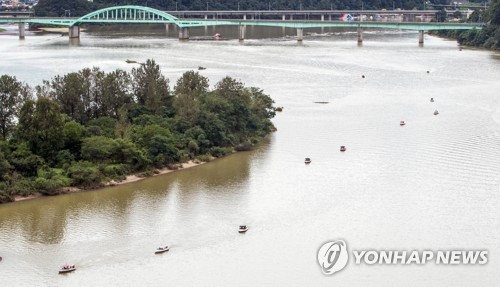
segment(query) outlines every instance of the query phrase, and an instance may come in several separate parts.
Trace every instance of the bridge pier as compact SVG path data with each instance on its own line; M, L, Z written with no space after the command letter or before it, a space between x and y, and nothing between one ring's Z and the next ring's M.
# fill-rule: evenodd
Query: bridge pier
M293 14L290 15L290 20L293 21Z
M357 41L358 43L362 43L363 41L363 29L359 27L357 29L357 37L358 35Z
M282 15L282 21L285 21L286 19L286 15L284 15L286 14Z
M332 21L332 16L333 15L329 14L329 21Z
M323 14L321 14L321 21L325 21L325 15Z
M245 13L243 16L243 20L247 20L247 15Z
M208 14L205 14L204 17L205 20L208 20Z
M72 26L68 28L68 34L70 39L73 38L80 38L80 27L78 26Z
M246 26L244 25L240 25L239 28L239 41L244 41L245 37Z
M424 32L423 30L419 30L419 42L417 43L422 44L424 43Z
M179 40L188 40L189 38L189 29L185 27L179 29Z
M22 22L18 24L19 34L19 38L20 40L25 39L25 23L22 23Z
M297 40L298 42L302 42L303 40L303 28L297 28Z

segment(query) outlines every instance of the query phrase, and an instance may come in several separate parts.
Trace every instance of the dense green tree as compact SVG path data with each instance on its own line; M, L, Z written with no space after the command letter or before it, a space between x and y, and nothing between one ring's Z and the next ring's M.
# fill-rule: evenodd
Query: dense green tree
M109 138L101 136L96 136L88 138L83 140L81 151L81 155L84 160L95 162L101 162L105 161L110 160L114 149L115 141Z
M131 137L132 141L139 145L139 146L144 148L149 149L153 136L163 136L167 138L171 138L173 136L170 130L159 125L155 124L150 125L142 126L133 126L131 133Z
M135 95L139 104L144 106L156 114L161 114L171 112L172 108L172 98L170 91L168 79L162 75L159 65L153 60L147 60L147 62L139 67L132 70L133 84L134 95Z
M81 95L81 99L83 108L82 123L88 121L88 120L97 118L101 116L106 116L107 112L104 108L104 85L105 73L96 67L92 68L93 69L86 68L78 72L81 81L80 85L82 86L83 90Z
M114 138L116 134L115 129L116 131L116 128L117 120L111 117L107 116L103 116L96 119L92 120L87 123L88 130L88 134L96 136L105 136L110 138Z
M63 128L64 140L64 148L70 151L72 155L79 157L81 146L82 140L84 136L85 132L85 127L78 123L74 121L70 121L65 123Z
M275 110L273 106L274 102L269 95L264 94L263 90L253 87L245 90L250 94L251 102L250 108L252 116L251 120L248 124L254 125L252 128L254 132L260 131L263 133L258 136L262 136L268 133L274 129L274 127L270 120L276 115Z
M123 108L120 108L118 113L119 115L118 121L116 123L116 134L119 138L123 139L126 137L128 129L129 129L130 123L128 116L128 111L125 107L121 107Z
M245 138L247 134L247 124L250 117L250 106L251 102L250 95L244 92L244 85L240 82L230 77L226 77L217 83L215 92L229 103L229 108L222 112L222 118L225 122L231 133L241 138L239 139Z
M98 104L102 112L101 115L111 116L117 119L120 117L120 109L125 105L133 102L133 98L131 86L131 80L130 75L126 72L122 70L116 70L105 75L103 86L103 96L102 103Z
M199 126L195 126L186 130L184 134L186 142L186 146L189 152L194 155L198 154L200 152L206 152L211 145L210 140L208 140L207 136L204 130Z
M22 85L21 83L17 81L15 77L10 76L6 75L2 75L0 78L0 139L6 139L11 132L14 125L15 116L16 117L23 100L21 95Z
M86 123L85 114L85 107L83 101L83 95L85 92L85 88L82 84L81 76L77 73L70 73L63 76L56 75L50 83L45 82L45 87L41 87L37 88L37 91L43 91L43 96L47 96L56 101L60 106L62 112L68 115L77 122L82 123Z
M0 182L4 182L8 180L8 176L12 170L13 168L6 158L3 152L0 152Z
M138 163L144 160L142 153L139 149L134 143L127 139L116 139L112 147L111 153L111 157L115 162L120 163L132 164L133 165Z
M14 165L15 170L23 175L28 177L35 176L39 168L43 167L45 164L45 160L39 156L33 154L26 143L20 143L15 151L11 153L10 160L13 167Z
M29 143L30 149L33 153L40 156L49 161L55 159L57 153L64 145L64 135L63 126L64 128L63 116L60 112L60 106L49 98L39 97L35 104L32 100L25 102L20 113L18 130L20 138Z
M175 96L174 105L177 115L192 125L197 122L200 110L198 99L200 96L208 91L209 84L207 78L202 76L198 72L190 71L184 73L181 78L179 78L174 89Z

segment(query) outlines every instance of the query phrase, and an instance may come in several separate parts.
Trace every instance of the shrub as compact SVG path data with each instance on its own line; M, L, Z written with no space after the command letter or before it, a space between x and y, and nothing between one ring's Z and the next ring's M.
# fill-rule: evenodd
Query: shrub
M128 169L126 165L120 164L113 164L111 165L106 165L104 168L104 172L103 170L104 175L113 179L122 179L127 175L128 171Z
M203 154L201 155L200 155L196 158L199 160L204 162L208 162L211 161L212 157L210 154Z
M14 200L13 199L10 194L7 188L7 184L5 183L0 182L0 203L10 202Z
M98 170L96 166L89 162L85 161L80 161L82 162L77 162L72 164L69 168L67 172L67 176L71 179L72 185L76 186L80 186L86 188L93 188L98 187L102 185L103 176Z
M100 162L104 161L109 160L111 156L115 146L115 142L113 139L101 136L97 136L84 139L82 144L81 155L83 159L88 160L94 162Z
M69 150L62 150L57 153L56 159L59 167L61 167L67 164L69 164L76 159L74 157Z
M233 152L233 148L229 147L224 148L222 147L212 147L211 149L210 147L209 153L214 157L220 157L225 156L225 155Z
M59 191L61 188L69 186L70 182L70 180L62 175L54 175L54 176L48 179L47 178L39 177L36 178L34 184L35 189L41 193L47 195L55 195L60 193Z
M249 141L251 140L246 140L235 147L235 150L238 151L246 151L250 150L253 146L252 142Z
M60 193L59 191L61 188L69 186L71 182L70 179L63 175L61 169L46 168L38 169L38 177L34 181L34 183L32 183L32 187L34 190L46 195L54 195Z
M31 195L32 194L36 191L33 178L24 178L14 184L12 188L12 193L16 195L27 196Z

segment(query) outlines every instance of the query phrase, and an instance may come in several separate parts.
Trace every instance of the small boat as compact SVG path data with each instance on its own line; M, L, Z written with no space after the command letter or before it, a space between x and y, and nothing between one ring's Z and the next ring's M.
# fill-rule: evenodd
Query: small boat
M283 110L283 107L277 107L276 106L275 111L280 112L284 111Z
M440 114L439 113L438 110L435 110L433 114L436 115Z
M145 63L143 63L132 60L127 59L125 62L129 64L136 64L145 65Z
M199 65L198 70L206 70L206 67L200 66Z
M341 152L345 152L346 151L346 147L345 146L341 146L340 149Z
M222 39L221 34L220 33L216 33L214 36L214 39L218 40Z
M431 97L430 102L434 102L434 99L432 98Z
M158 247L155 251L155 254L161 254L167 251L169 251L169 247L167 246L162 246Z
M309 158L305 158L305 163L307 164L311 163L311 159Z
M405 121L400 121L400 126L404 126L405 125Z
M59 271L59 274L72 272L76 270L76 266L74 265L64 265L64 267L63 265Z
M240 225L238 231L240 233L246 233L244 232L248 231L249 228L245 225Z

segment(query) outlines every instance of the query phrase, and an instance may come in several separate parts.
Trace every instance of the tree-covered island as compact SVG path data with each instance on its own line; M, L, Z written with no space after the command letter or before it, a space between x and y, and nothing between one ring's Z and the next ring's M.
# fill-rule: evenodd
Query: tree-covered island
M260 89L248 86L230 77L223 78L210 91L208 79L197 72L191 71L184 73L171 91L169 80L161 73L159 65L152 59L129 72L118 70L107 73L95 67L54 77L33 88L8 75L0 75L0 202L12 201L15 196L27 196L34 193L52 195L64 192L66 187L76 187L86 189L99 187L111 180L123 180L128 174L141 173L146 176L165 166L174 170L180 163L192 160L206 161L239 150L246 150L275 129L270 120L274 115L273 100Z

